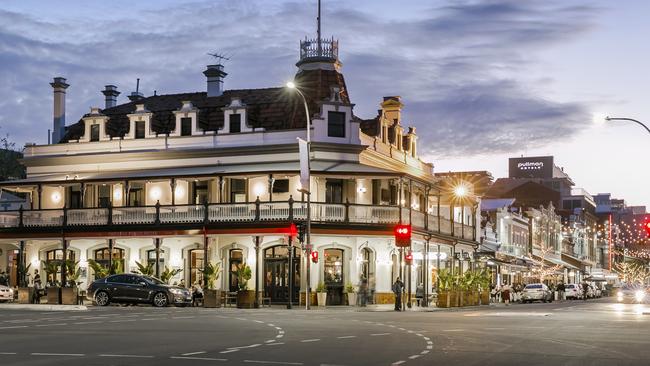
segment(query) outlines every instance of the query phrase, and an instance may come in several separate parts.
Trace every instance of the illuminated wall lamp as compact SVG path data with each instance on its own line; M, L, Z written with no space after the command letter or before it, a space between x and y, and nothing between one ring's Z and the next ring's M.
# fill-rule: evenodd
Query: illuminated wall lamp
M366 193L367 191L367 189L365 187L361 186L362 187L358 187L357 190L358 193Z
M61 200L61 193L58 191L56 191L51 194L51 199L53 203L59 203Z

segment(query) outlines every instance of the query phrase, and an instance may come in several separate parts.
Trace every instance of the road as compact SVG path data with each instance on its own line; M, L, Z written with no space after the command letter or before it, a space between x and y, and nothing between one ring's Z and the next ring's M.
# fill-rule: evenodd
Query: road
M270 308L253 310L183 308L119 307L93 308L80 312L42 312L0 309L0 364L5 365L260 365L508 365L647 365L650 357L650 306L626 304L621 306L603 298L597 301L487 307L480 310L420 312L370 312L344 308L308 311Z

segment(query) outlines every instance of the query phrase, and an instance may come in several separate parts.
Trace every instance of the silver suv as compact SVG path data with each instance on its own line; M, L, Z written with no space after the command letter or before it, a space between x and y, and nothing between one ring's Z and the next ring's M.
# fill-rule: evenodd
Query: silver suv
M550 302L552 301L553 297L552 293L546 285L542 283L535 283L526 285L522 292L521 298L523 303L531 302L535 301Z

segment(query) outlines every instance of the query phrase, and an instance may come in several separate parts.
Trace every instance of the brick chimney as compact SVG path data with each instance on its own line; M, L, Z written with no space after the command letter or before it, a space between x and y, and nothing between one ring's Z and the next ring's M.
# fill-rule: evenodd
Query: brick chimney
M208 65L206 70L202 73L207 77L207 97L221 96L223 93L223 78L228 75L224 71L224 65L218 64L216 65Z
M65 134L65 102L66 90L70 85L66 83L66 79L62 77L55 77L50 85L52 86L54 95L53 104L53 121L52 144L58 144Z
M121 94L118 90L117 92L117 87L113 85L106 85L104 90L101 92L104 94L105 98L105 109L107 109L116 106L117 102L117 97Z

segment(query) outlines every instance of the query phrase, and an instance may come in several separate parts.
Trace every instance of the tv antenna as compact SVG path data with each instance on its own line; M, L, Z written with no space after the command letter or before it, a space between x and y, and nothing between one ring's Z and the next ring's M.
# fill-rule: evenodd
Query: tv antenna
M213 57L220 63L222 63L225 59L225 61L229 61L231 57L232 56L228 56L225 54L214 52L216 53L208 53L206 54Z

